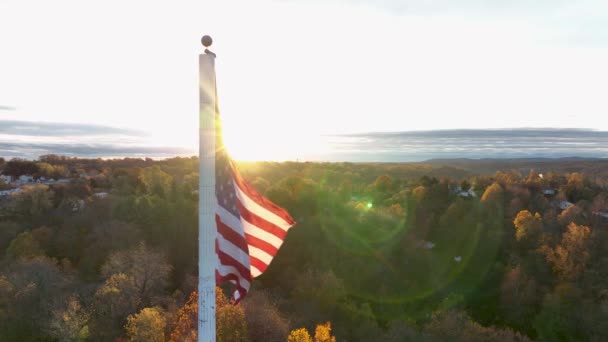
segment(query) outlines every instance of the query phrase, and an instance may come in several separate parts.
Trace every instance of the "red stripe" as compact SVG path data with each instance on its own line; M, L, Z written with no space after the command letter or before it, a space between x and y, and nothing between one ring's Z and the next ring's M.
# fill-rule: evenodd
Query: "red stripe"
M249 269L236 260L231 256L218 248L217 241L216 243L216 252L221 264L228 266L232 266L236 268L241 276L245 279L250 280L251 278L251 274Z
M274 257L276 254L278 250L276 247L269 243L252 235L245 233L246 239L247 244L260 249L272 256Z
M249 254L248 250L248 246L246 241L244 237L240 235L222 221L219 215L216 215L216 222L218 233L222 235L222 237L241 249L247 254Z
M255 267L256 267L262 274L265 270L269 266L259 259L253 256L250 256L250 261L251 265Z
M244 298L248 291L249 290L241 286L239 277L233 274L229 274L225 276L220 275L218 271L216 269L215 275L216 279L216 283L219 284L226 281L234 280L236 283L236 289L239 293L240 294L240 298L239 299L235 299L233 295L233 298L235 300L234 304L238 304L238 302Z
M295 225L295 222L285 209L278 206L260 194L252 187L248 184L240 174L237 168L233 163L231 159L229 159L229 163L231 167L233 178L238 186L248 197L259 205L278 216L291 225Z
M245 208L237 197L236 203L240 213L241 217L251 224L265 231L274 235L280 239L284 240L287 232L281 228L272 223L267 221Z

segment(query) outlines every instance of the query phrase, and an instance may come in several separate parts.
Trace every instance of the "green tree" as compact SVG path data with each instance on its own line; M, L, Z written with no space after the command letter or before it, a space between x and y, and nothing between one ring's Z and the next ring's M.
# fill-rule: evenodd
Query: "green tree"
M147 193L153 194L162 197L168 196L173 181L173 177L161 170L159 166L151 166L143 169L140 176L141 182L144 186Z
M49 190L48 186L40 184L30 185L22 187L20 192L18 192L12 195L12 203L14 211L18 214L29 219L38 218L49 211L52 207L53 192Z
M23 258L31 258L44 255L44 253L41 248L37 240L33 236L31 232L23 232L18 235L10 244L7 249L6 252L7 257L13 260Z

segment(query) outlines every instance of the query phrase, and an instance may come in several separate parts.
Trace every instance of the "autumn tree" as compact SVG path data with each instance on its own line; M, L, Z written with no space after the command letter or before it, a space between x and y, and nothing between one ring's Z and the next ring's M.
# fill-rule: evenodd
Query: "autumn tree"
M139 308L142 308L151 304L152 297L162 292L167 284L168 277L171 270L171 266L167 262L165 257L162 253L156 252L148 248L144 243L140 243L135 248L128 250L116 252L111 254L101 270L104 277L109 277L114 274L123 274L130 279L137 290L137 297L140 302Z
M227 300L221 288L216 287L216 328L217 340L220 342L236 342L249 340L248 330L243 307L242 305L234 305ZM196 342L198 336L197 332L198 302L197 292L193 292L183 307L179 309L176 315L176 323L168 341L175 342Z
M47 330L50 336L60 341L83 341L90 337L88 326L90 315L88 311L81 303L77 296L72 295L67 298L66 303L61 307L52 310Z
M12 195L12 205L14 210L17 214L30 219L38 218L49 211L53 205L52 199L53 197L53 192L49 190L48 186L41 184L22 186L21 191Z
M143 308L139 313L130 315L127 319L127 323L125 329L130 341L139 342L165 342L165 333L166 321L162 309L158 307Z
M315 329L315 331L314 342L336 342L336 338L331 334L331 323L329 322L324 323L326 324L318 324Z
M140 290L135 283L134 278L122 273L117 273L110 276L96 291L93 300L93 306L90 330L92 335L97 339L104 340L111 340L121 335L128 316L137 312L141 302Z
M536 212L533 216L528 210L521 210L517 215L513 222L515 230L515 236L516 240L527 247L531 247L538 242L539 237L542 232L542 219L540 214Z
M288 342L313 342L313 340L309 332L304 328L299 328L291 331L287 339Z
M547 259L551 264L555 273L563 280L572 281L577 279L584 271L590 256L589 251L589 240L591 233L590 227L570 223L567 229L567 232L563 234L562 241L554 248L544 248L545 254Z
M522 267L518 265L508 270L504 275L500 288L500 307L506 320L510 323L509 325L520 329L529 328L529 325L542 299L539 286L535 280L526 274Z
M241 303L244 309L249 335L253 341L284 341L289 332L289 322L279 310L268 291L259 290L250 292Z

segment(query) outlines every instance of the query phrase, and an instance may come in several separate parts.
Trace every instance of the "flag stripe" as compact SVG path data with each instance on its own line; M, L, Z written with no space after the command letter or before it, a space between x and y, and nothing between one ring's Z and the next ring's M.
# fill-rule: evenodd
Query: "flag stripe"
M242 236L231 227L223 222L219 215L216 215L216 221L218 233L226 240L230 242L240 249L247 253L248 250L248 243L245 237Z
M248 289L250 286L250 281L240 276L237 269L232 266L220 265L216 271L217 275L225 279L228 278L233 281L236 285L244 289ZM228 275L231 275L230 279Z
M254 246L250 245L249 246L249 255L251 259L251 257L255 257L257 258L264 263L264 264L269 265L273 258L273 255L271 255L264 251Z
M287 211L273 203L259 194L258 192L246 183L238 171L235 165L230 161L230 165L232 169L234 177L235 182L243 193L245 195L250 198L252 202L263 208L267 211L273 214L281 221L286 222L289 227L295 224L295 222L287 212Z
M249 256L247 252L241 249L229 241L225 239L219 234L216 239L218 243L218 250L230 255L230 257L244 267L249 268Z
M251 224L265 231L274 235L282 240L285 238L286 234L285 230L270 222L250 211L242 205L240 201L237 201L237 206L239 209L242 218Z
M286 211L266 199L245 182L222 146L221 139L218 139L218 149L215 155L215 190L216 200L215 217L217 230L216 239L216 252L218 259L218 264L216 270L216 279L218 283L228 281L235 284L237 291L233 294L236 301L244 297L249 290L253 278L262 274L267 268L283 243L288 229L295 223Z
M260 260L254 256L251 256L250 261L253 269L254 266L260 273L260 274L263 273L266 269L268 265Z
M237 198L239 199L243 207L247 208L249 212L254 213L268 222L276 226L284 231L286 231L294 224L292 219L286 220L280 216L276 215L275 213L260 205L255 201L248 196L248 194L240 189L240 186L235 185Z
M241 221L244 228L245 235L249 235L264 241L268 243L277 249L282 245L283 241L284 240L256 226L251 224L243 219Z
M222 265L227 266L231 266L238 270L238 274L245 279L250 279L251 277L250 267L244 265L231 256L231 253L223 250L219 248L219 245L216 240L216 253L218 256L220 266Z
M276 255L278 249L271 244L267 242L252 235L246 233L246 241L248 245L259 249L262 250L272 256Z

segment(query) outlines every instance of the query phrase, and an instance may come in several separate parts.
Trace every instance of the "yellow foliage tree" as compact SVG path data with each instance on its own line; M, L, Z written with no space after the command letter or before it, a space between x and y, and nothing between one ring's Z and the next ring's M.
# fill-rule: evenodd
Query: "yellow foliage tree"
M247 325L242 305L232 305L225 296L221 288L216 287L216 327L217 341L221 342L236 341L240 342L249 340ZM176 342L193 342L197 341L198 296L196 292L193 292L188 300L182 308L177 312L176 319L176 325L170 336L169 341Z
M331 323L329 322L324 323L326 324L318 324L315 329L315 335L314 342L336 342L336 338L335 337L331 335Z
M313 342L312 338L309 333L305 328L300 328L298 329L292 330L288 337L287 341L290 342Z
M336 342L336 338L331 335L331 322L327 322L324 324L318 324L315 329L314 341L309 332L305 328L301 328L292 330L288 337L287 342Z
M125 327L130 341L141 342L164 342L165 338L164 331L166 326L166 322L161 309L157 307L145 308L138 313L129 316Z

